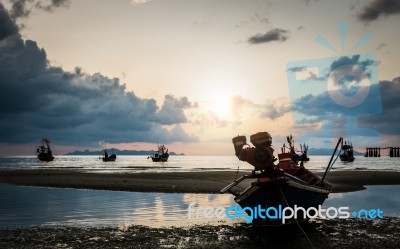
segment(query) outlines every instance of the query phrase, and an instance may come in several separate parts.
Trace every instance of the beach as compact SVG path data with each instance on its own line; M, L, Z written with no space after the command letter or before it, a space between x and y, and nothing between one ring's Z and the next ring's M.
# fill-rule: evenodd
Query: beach
M383 248L399 248L400 224L400 217L386 217L377 220L365 219L313 219L307 223L295 224L282 228L273 228L252 226L245 223L227 224L220 223L197 225L158 227L133 225L119 227L107 226L54 226L4 227L0 228L0 248L31 248L35 247L46 248L266 248ZM250 172L218 171L143 173L91 173L77 170L53 169L18 169L18 170L0 170L0 183L16 185L121 191L179 193L218 193L220 189L239 177ZM326 179L334 185L333 192L338 193L361 191L370 185L400 185L400 172L351 170L353 171L331 171ZM249 182L244 182L238 189L248 186Z
M249 174L251 172L241 171L237 173L234 171L215 171L183 172L141 173L91 173L75 170L31 169L21 169L17 170L0 170L0 183L30 186L43 186L48 187L71 188L96 189L122 191L149 192L180 193L219 193L220 190L234 180L245 174ZM400 184L400 172L384 171L375 171L353 170L351 171L333 171L328 174L326 180L333 184L333 193L347 192L356 191L364 189L366 185L396 185ZM252 179L247 179L238 185L239 190L247 186ZM324 173L317 173L322 176Z
M127 228L59 227L36 227L0 230L0 248L147 248L228 248L310 248L355 248L382 248L395 249L400 248L400 218L386 218L381 220L361 220L349 219L341 220L337 219L331 220L313 220L305 224L301 224L302 231L297 225L283 228L272 228L258 227L242 224L230 226L225 225L211 226L173 227L167 228L154 228L143 226L131 226Z

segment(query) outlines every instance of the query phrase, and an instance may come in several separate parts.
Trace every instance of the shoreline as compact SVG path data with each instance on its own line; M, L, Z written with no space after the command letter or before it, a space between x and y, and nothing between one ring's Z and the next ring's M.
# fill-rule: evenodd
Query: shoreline
M0 170L0 183L27 186L88 189L120 191L143 192L184 193L199 193L214 194L234 180L242 175L250 173L242 171L237 174L235 171L213 171L191 172L174 172L152 173L88 173L75 170L43 169L19 169L17 170ZM333 188L332 193L337 193L350 192L362 190L368 185L400 185L400 172L390 171L369 171L362 170L358 171L331 171L325 179L333 184ZM253 179L247 179L237 186L244 189ZM324 175L321 171L318 175Z

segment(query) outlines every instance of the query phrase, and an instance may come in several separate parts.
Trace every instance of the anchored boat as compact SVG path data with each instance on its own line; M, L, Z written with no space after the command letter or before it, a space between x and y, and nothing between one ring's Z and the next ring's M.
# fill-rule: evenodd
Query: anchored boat
M104 157L102 157L103 162L114 161L116 160L116 154L112 154L109 156L106 149L105 151L104 149Z
M342 143L341 150L343 151L341 155L340 153L340 160L344 162L353 162L355 159L353 153L353 147L351 142L349 142L345 141L343 145Z
M42 138L42 145L38 146L36 150L37 156L40 161L53 161L54 157L52 154L52 152L50 146L50 140L46 138Z
M256 215L252 221L253 224L269 225L279 225L308 220L309 215L306 215L301 209L296 212L297 218L293 218L286 220L282 220L282 210L286 207L294 208L299 206L305 210L312 209L310 214L317 211L318 206L322 204L328 196L332 188L331 184L324 180L332 165L332 161L343 138L339 139L323 177L318 176L305 168L302 162L298 165L293 159L291 152L278 154L279 163L275 165L273 161L278 160L273 156L272 139L268 132L259 132L250 137L251 142L255 147L248 145L245 136L240 136L233 138L233 142L235 150L235 154L241 161L245 161L252 165L255 169L251 174L245 175L234 181L220 191L220 193L224 193L228 192L234 195L234 199L249 216L251 210L264 210L264 215ZM241 192L236 192L231 189L245 179L255 179L248 188Z
M148 158L150 157L151 158L153 162L166 162L168 160L169 156L168 149L163 145L158 145L158 151L154 154L153 155L148 157Z

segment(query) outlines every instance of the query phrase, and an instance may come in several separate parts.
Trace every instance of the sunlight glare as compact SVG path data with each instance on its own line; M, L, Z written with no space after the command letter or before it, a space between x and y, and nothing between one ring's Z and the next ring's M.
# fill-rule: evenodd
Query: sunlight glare
M204 106L206 110L213 113L218 116L222 117L226 117L230 114L231 110L231 98L228 96L221 95L217 96L210 96L209 100L205 102L205 106Z

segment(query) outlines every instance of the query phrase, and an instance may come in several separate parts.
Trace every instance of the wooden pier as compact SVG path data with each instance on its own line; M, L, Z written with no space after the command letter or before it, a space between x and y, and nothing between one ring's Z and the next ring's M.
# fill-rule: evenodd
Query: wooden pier
M400 157L400 147L387 147L383 148L379 147L367 147L366 150L365 157L381 157L381 150L389 150L389 156L392 157Z

